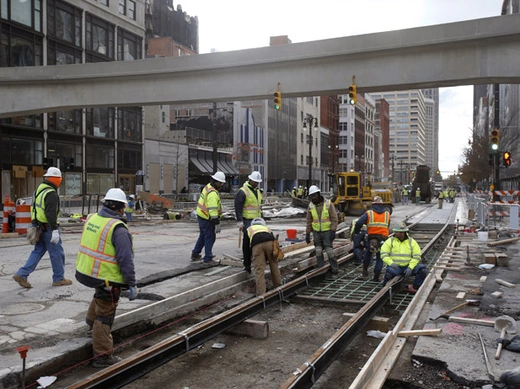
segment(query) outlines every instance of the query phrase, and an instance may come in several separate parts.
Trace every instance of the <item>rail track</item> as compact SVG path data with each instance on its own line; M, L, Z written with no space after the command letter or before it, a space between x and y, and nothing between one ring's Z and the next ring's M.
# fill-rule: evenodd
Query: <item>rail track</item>
M280 381L276 386L282 388L311 388L327 370L340 356L368 323L386 306L404 313L394 327L394 331L389 331L372 355L367 356L365 366L351 383L351 388L382 387L386 376L380 377L375 373L385 361L385 357L395 351L395 344L406 340L398 337L397 332L406 329L411 329L414 325L408 319L421 305L420 300L424 301L429 292L421 293L422 290L428 288L435 280L431 272L416 297L400 291L404 280L400 277L393 280L383 287L378 283L360 278L359 268L353 261L353 255L348 253L344 246L336 249L341 270L341 278L333 279L327 276L327 267L310 271L259 297L254 297L232 308L213 316L162 340L155 344L126 358L121 362L71 384L68 388L119 388L136 382L144 376L173 360L201 346L228 330L264 311L277 308L290 298L293 304L313 302L339 305L343 307L353 307L352 317L333 334L299 366L295 363L293 371L284 382ZM447 234L451 231L448 224L440 225L434 224L430 225L418 223L410 225L410 235L417 240L423 251L423 261L430 265L440 256Z

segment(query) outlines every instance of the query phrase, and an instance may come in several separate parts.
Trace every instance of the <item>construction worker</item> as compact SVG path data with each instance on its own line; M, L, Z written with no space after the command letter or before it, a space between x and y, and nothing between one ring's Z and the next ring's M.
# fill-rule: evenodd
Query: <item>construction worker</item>
M415 192L415 195L416 205L417 207L420 203L421 195L421 191L419 187L418 186Z
M211 177L211 181L202 190L198 202L196 213L200 232L196 243L192 251L191 261L198 261L202 259L205 265L208 266L215 266L219 263L213 260L214 256L212 252L212 249L216 239L216 234L220 233L221 229L220 221L222 212L221 202L219 192L226 181L225 173L218 171ZM201 256L201 252L204 247L205 253L203 258Z
M326 251L330 265L330 271L335 279L339 271L333 248L333 241L335 238L338 221L337 211L332 201L323 199L325 198L320 194L320 189L313 184L309 189L310 204L309 205L306 220L307 220L306 231L306 243L310 244L310 233L313 233L314 244L316 251L317 267L324 267L324 260L323 251Z
M273 246L275 238L271 230L267 227L264 219L260 218L256 218L251 221L251 225L247 229L247 235L249 239L247 245L247 249L252 260L255 272L256 284L256 295L259 296L266 292L266 287L265 272L266 264L269 264L273 284L274 288L281 286L282 282L277 260L274 256L273 251Z
M291 196L294 198L298 197L297 196L297 188L295 187L293 187L293 189L291 193Z
M380 277L383 265L380 254L380 249L382 242L386 240L389 234L390 214L382 205L382 198L379 196L375 196L370 210L366 211L358 220L355 225L354 233L357 235L365 224L367 227L367 243L363 263L362 277L368 277L368 268L371 264L373 259L373 254L375 254L374 276L373 281L378 282Z
M438 199L438 209L442 209L444 200L444 194L442 190L440 192L439 190Z
M297 198L301 199L303 198L303 194L304 192L302 187L301 184L298 188L297 193Z
M93 367L107 367L122 360L114 355L113 342L111 331L122 289L129 288L129 300L134 300L139 293L136 285L132 236L128 230L123 212L127 204L126 194L119 188L113 188L108 190L103 200L103 207L98 213L89 215L86 221L81 238L76 264L76 280L87 287L95 288L95 292L87 312L86 322L92 332L92 341L94 358Z
M355 224L358 219L354 219L351 224L350 235L350 239L353 243L353 247L352 251L354 254L355 264L362 264L365 251L366 248L367 228L365 224L357 234L354 233L355 228Z
M397 276L402 275L406 278L411 276L415 276L413 284L408 285L407 289L409 293L415 294L424 281L427 274L425 265L420 264L421 258L421 250L417 242L407 234L409 230L405 222L399 222L393 229L394 234L391 238L387 239L381 248L381 255L383 262L387 265L384 280L384 285L393 278Z
M33 199L31 207L31 218L33 226L37 226L41 234L39 239L23 267L19 268L13 278L19 285L25 288L33 288L26 278L33 272L44 255L48 250L52 267L53 277L53 286L64 286L71 285L72 281L64 277L65 273L65 256L61 241L58 217L60 213L60 200L57 191L62 181L62 174L59 168L53 167L49 167L44 175L44 179L33 195Z
M133 215L135 205L134 200L135 202L135 197L134 195L130 195L128 199L127 204L124 210L125 216L126 214L127 221L132 221L132 213Z
M456 192L454 188L452 188L449 193L449 199L451 203L454 203L455 202Z
M248 177L248 179L236 194L235 199L235 213L239 232L243 234L242 248L244 268L249 274L251 271L251 251L248 246L250 241L247 230L251 225L252 219L259 218L263 215L261 210L262 202L262 194L258 187L260 182L262 182L262 177L259 171L253 171Z
M408 202L409 192L406 186L404 186L402 192L402 204L404 205L408 205Z

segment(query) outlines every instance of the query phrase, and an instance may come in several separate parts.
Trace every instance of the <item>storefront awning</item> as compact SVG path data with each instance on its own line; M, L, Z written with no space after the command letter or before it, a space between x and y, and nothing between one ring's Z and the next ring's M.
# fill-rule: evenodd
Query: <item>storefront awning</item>
M190 162L192 162L200 172L204 174L209 174L213 172L207 166L200 162L198 158L194 157L190 157Z

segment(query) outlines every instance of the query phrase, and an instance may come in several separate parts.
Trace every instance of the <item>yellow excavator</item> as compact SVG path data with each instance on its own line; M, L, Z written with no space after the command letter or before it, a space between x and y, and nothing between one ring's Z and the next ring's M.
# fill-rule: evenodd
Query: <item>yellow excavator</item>
M333 195L331 199L334 203L338 211L342 212L346 215L357 216L361 216L365 211L371 207L373 198L379 195L383 201L383 205L390 214L393 212L392 193L391 189L374 189L370 179L370 174L357 172L338 172L330 174Z

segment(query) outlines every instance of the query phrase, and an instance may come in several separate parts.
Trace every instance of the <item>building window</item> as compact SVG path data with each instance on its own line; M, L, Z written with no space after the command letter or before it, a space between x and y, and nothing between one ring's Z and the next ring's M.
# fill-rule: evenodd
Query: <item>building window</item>
M47 26L48 36L57 39L55 40L66 42L77 47L82 47L81 42L82 20L82 10L60 1L48 0L47 2Z
M108 7L109 7L109 0L99 0L99 3Z
M134 1L130 0L128 0L128 4L127 13L129 18L133 20L136 20L136 4Z
M86 150L86 169L92 168L114 169L115 153L113 144L108 144L100 143L100 140L96 140L95 142L91 142L87 141Z
M43 38L36 36L13 27L11 28L6 28L1 32L0 39L0 67L13 67L36 66L41 66L43 63L42 59L43 47Z
M6 136L3 136L0 145L0 159L1 163L8 164L31 165L40 165L43 161L43 141L39 140L26 139Z
M74 166L82 167L82 145L75 143L70 143L59 141L54 141L48 140L48 158L53 159L53 166L58 166L57 160L59 159L59 166L62 171L66 171L66 164L71 162L71 157L74 162Z
M81 49L77 49L73 47L55 42L56 41L48 40L48 46L47 57L48 65L61 65L78 64L82 62L82 53Z
M118 108L118 139L122 141L138 142L142 142L142 129L141 131L142 123L142 119L141 108Z
M142 164L142 155L141 146L137 145L127 144L119 144L118 151L118 169L129 169L133 171L141 169Z
M70 110L68 111L61 111L53 112L49 113L48 120L48 126L50 131L55 131L76 134L82 134L81 126L82 120L81 110Z
M162 123L165 123L166 119L166 114L163 110L162 115Z
M86 40L87 62L96 62L110 60L115 60L115 26L103 20L99 19L87 13L86 18Z
M136 35L126 31L122 29L118 29L117 45L118 55L117 60L122 61L142 59L142 38Z
M115 108L102 107L104 108L90 108L86 110L86 117L87 135L92 136L104 138L114 139Z
M119 13L123 15L126 15L126 0L119 0Z

